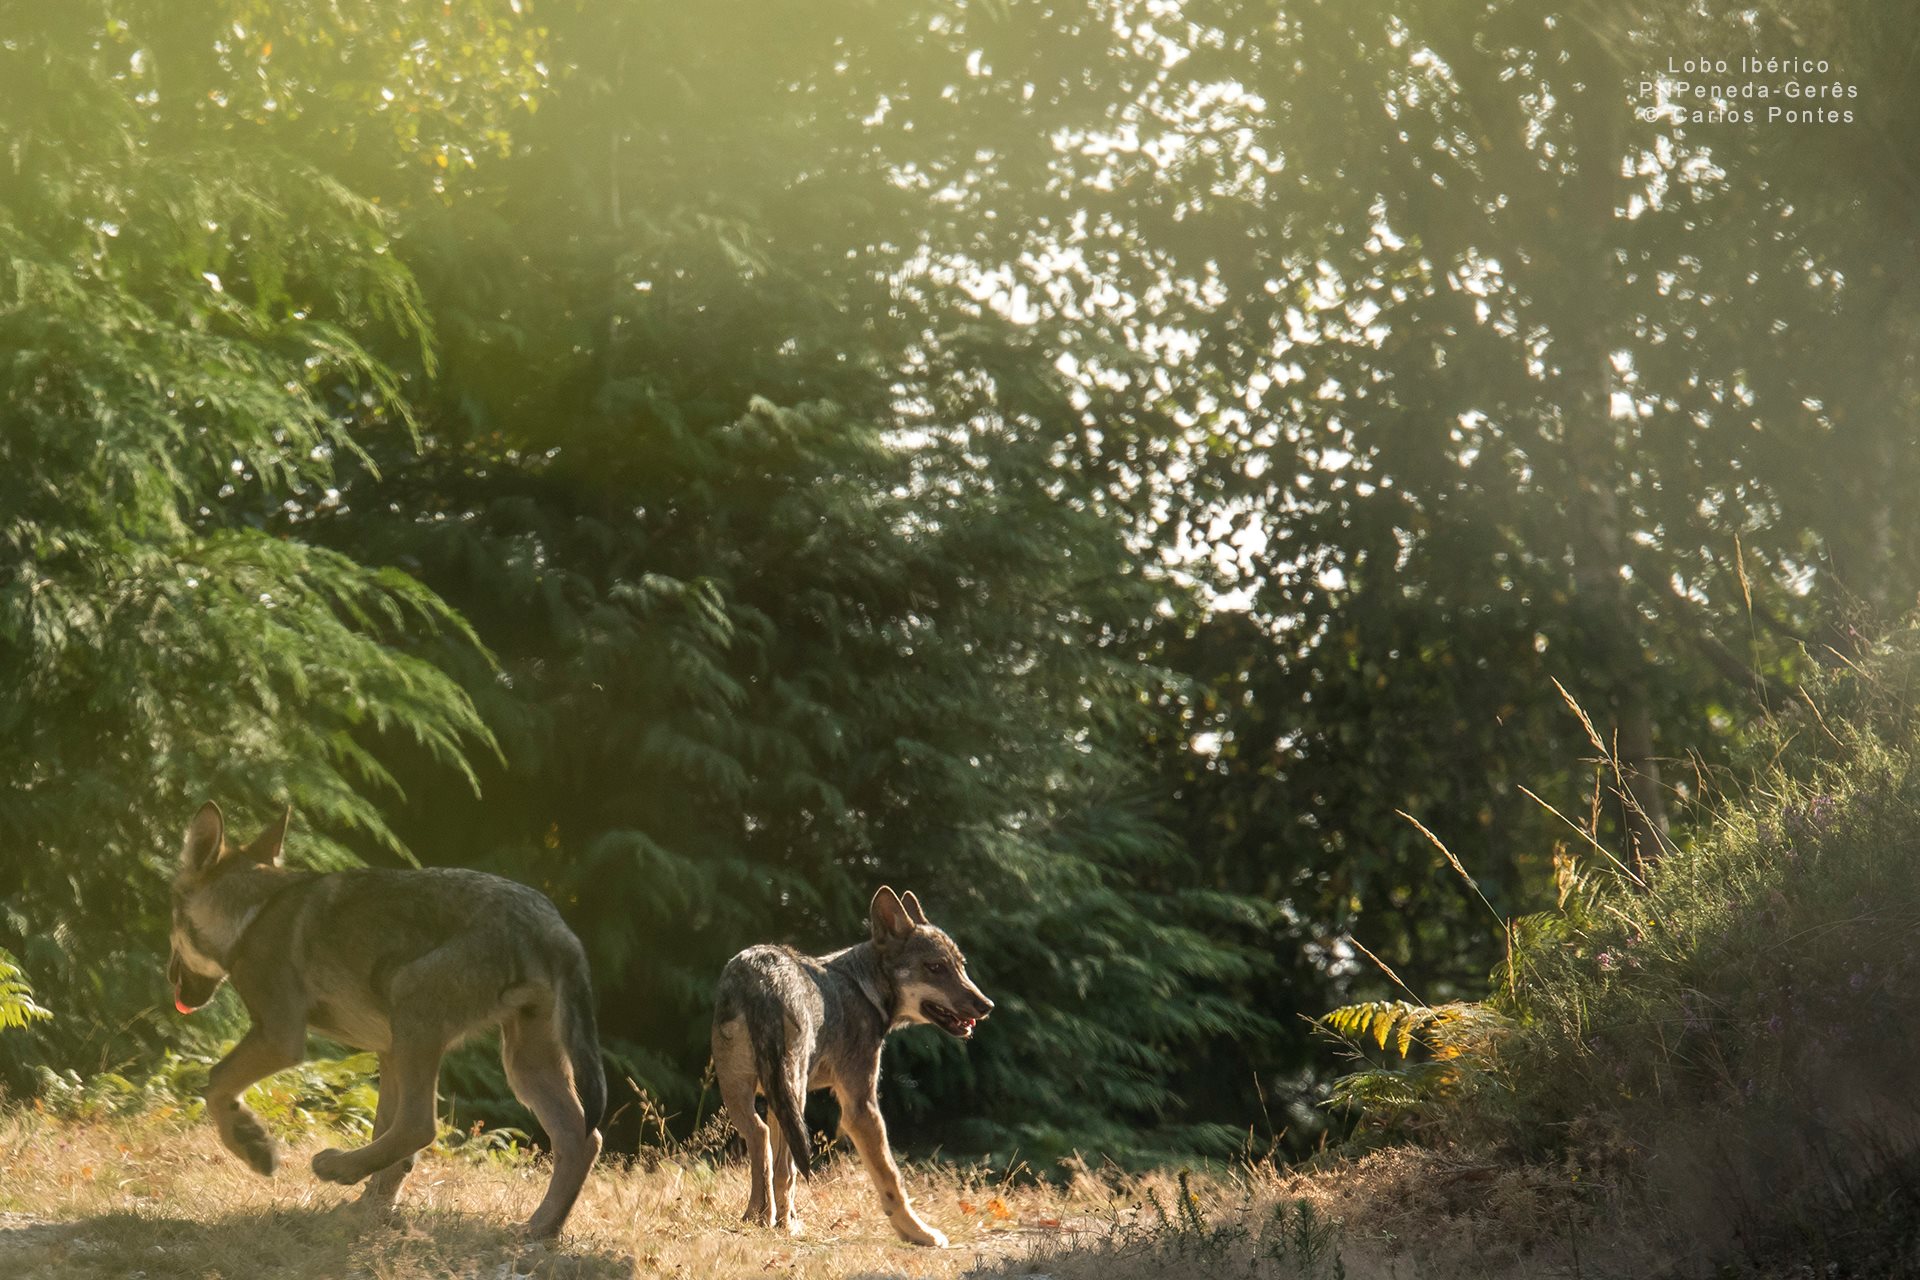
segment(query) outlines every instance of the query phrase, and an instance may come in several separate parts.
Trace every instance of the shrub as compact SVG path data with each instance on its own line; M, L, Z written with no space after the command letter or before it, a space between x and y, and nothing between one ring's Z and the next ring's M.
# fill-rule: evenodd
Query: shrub
M248 1090L245 1100L281 1141L297 1142L317 1135L357 1145L370 1140L378 1097L376 1054L360 1053L338 1058L315 1058L271 1076ZM74 1071L40 1070L34 1105L41 1112L62 1120L90 1123L130 1117L185 1124L201 1121L207 1073L219 1056L168 1051L151 1071L137 1078L108 1070L84 1077ZM515 1128L474 1125L461 1130L442 1122L436 1144L440 1151L490 1163L515 1163L531 1155L532 1140L526 1132Z
M1817 1233L1837 1205L1902 1187L1917 1115L1908 1079L1920 1029L1920 709L1920 630L1911 624L1860 664L1814 678L1804 706L1768 720L1756 738L1767 750L1746 783L1694 837L1639 874L1596 853L1584 867L1562 860L1558 908L1508 924L1508 949L1484 1002L1429 1008L1399 1001L1348 1007L1321 1020L1330 1031L1385 1056L1345 1079L1335 1096L1360 1107L1374 1130L1492 1139L1531 1155L1612 1160L1617 1154L1694 1239L1709 1230L1761 1247Z

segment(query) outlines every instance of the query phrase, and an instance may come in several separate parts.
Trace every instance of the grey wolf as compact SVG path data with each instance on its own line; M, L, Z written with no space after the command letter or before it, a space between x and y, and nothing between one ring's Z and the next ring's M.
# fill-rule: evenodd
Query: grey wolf
M318 1178L347 1185L367 1180L361 1201L390 1209L419 1152L436 1138L436 1080L442 1055L459 1038L493 1024L502 1028L506 1074L516 1096L535 1114L553 1146L554 1170L546 1195L525 1228L534 1239L557 1236L602 1146L599 1129L606 1098L586 956L550 901L533 889L488 874L458 869L301 871L283 865L283 845L292 810L245 846L228 841L222 811L209 801L188 825L172 892L172 935L168 974L177 1009L188 1014L210 1002L223 980L230 980L250 1013L251 1029L210 1072L205 1103L225 1146L258 1172L271 1177L279 1158L267 1131L240 1099L250 1084L303 1060L308 1028L378 1055L379 1089L372 1139L359 1149L323 1149L311 1161Z
M802 1104L808 1090L831 1088L839 1101L841 1130L850 1136L898 1235L915 1244L945 1248L946 1237L914 1214L891 1152L878 1102L880 1059L886 1036L895 1029L920 1022L964 1040L995 1006L968 978L965 956L947 934L932 925L912 892L900 896L882 886L870 903L870 940L829 955L812 958L784 946L762 945L743 950L726 965L718 986L712 1041L717 1082L729 1117L746 1144L753 1178L746 1221L799 1233L791 1202L795 1173L811 1175L811 1149ZM755 1108L756 1093L766 1094L771 1127Z

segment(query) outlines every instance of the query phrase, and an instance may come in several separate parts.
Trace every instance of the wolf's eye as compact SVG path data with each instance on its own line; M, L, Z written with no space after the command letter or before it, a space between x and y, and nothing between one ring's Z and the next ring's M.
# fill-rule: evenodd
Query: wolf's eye
M925 971L929 977L943 977L949 972L949 967L945 962L937 961L930 961L925 964Z

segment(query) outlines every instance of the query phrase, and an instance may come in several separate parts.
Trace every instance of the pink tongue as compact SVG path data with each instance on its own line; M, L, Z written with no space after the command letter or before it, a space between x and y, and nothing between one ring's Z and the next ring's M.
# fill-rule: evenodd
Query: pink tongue
M191 1014L195 1012L195 1009L186 1005L176 996L175 1004L178 1011L183 1014Z

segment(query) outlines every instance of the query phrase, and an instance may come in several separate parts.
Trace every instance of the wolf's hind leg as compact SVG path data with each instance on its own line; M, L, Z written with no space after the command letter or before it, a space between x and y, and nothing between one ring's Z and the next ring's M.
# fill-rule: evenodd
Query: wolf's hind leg
M601 1135L588 1124L552 1008L510 1015L503 1025L503 1060L510 1085L518 1099L534 1113L552 1143L554 1168L546 1194L525 1228L531 1239L547 1239L559 1234L601 1149Z
M388 1127L365 1146L351 1150L330 1148L317 1152L312 1161L313 1173L322 1180L351 1185L414 1156L420 1150L432 1143L436 1134L435 1106L437 1075L445 1040L435 1036L396 1044L383 1059L380 1084L381 1106L388 1106L387 1092L394 1091Z
M716 1027L713 1039L713 1054L717 1083L729 1118L745 1143L750 1169L750 1199L743 1219L751 1225L773 1226L772 1210L770 1133L755 1104L758 1080L745 1019L737 1019Z
M411 1154L376 1172L367 1180L359 1202L373 1209L386 1210L393 1206L406 1179L415 1165L416 1155ZM398 1086L392 1071L390 1054L378 1055L379 1071L379 1090L375 1115L373 1121L372 1138L378 1140L391 1126L396 1108Z
M239 1099L254 1082L300 1062L304 1046L304 1026L270 1032L257 1022L226 1057L214 1066L209 1073L206 1103L223 1145L262 1175L273 1176L278 1161L276 1146L257 1117Z
M789 1149L783 1127L775 1123L771 1127L771 1185L774 1226L797 1236L803 1232L803 1223L793 1212L792 1197L797 1175L797 1166Z

